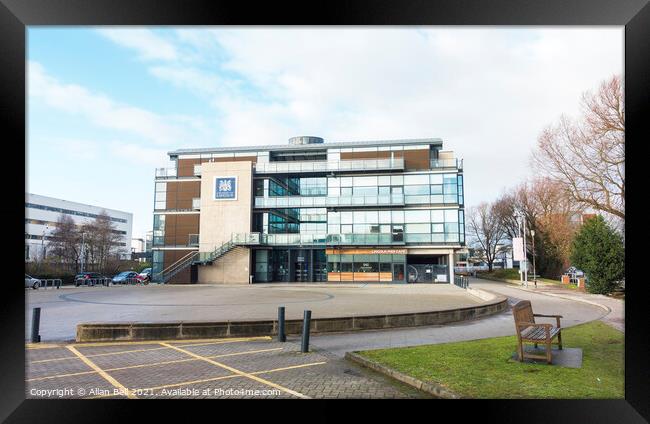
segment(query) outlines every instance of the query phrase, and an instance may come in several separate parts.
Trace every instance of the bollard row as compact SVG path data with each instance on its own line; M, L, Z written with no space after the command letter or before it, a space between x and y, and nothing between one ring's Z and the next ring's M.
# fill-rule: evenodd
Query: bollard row
M310 310L305 310L304 313L302 330L301 345L301 353L309 353L309 338L310 334L311 312ZM285 311L285 307L278 307L278 342L286 342L286 328Z

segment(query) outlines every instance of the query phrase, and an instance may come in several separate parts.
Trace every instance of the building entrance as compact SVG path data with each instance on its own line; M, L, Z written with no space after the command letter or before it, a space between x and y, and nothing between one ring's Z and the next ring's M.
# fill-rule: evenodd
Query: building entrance
M409 255L407 257L407 283L449 283L449 271L448 266L445 262L445 256L431 256Z

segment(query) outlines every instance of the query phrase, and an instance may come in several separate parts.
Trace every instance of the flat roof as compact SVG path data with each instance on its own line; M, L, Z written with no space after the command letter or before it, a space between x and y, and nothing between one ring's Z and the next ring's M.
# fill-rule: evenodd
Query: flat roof
M335 148L374 147L393 145L435 144L442 145L442 139L438 138L422 138L420 139L383 140L365 141L329 142L299 145L286 144L278 145L247 146L235 147L231 146L225 147L180 149L168 152L168 156L174 156L194 154L251 152L261 151L296 150L319 150Z

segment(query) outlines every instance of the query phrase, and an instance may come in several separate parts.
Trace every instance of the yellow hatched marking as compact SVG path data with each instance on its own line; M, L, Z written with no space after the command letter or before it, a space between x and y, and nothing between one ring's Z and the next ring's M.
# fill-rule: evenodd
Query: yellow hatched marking
M151 367L170 364L194 361L199 360L195 358L190 358L188 359L174 360L161 362L136 365L114 368L103 370L107 372L129 369ZM96 371L84 371L86 372L81 372L40 377L25 380L29 382L34 381L38 381L57 378L63 378L73 376L96 373ZM257 353L281 350L284 348L269 348L271 349L266 349L225 354L209 356L206 358L214 358L234 356ZM78 357L74 357L75 359L79 359ZM87 359L90 356L86 355Z
M73 346L66 346L70 351L76 355L87 365L97 372L106 380L111 384L117 388L123 393L125 393L128 397L133 399L138 398L124 386L104 371L94 363L82 354Z
M103 346L130 345L153 344L158 344L170 342L181 342L177 340L173 341L167 340L152 340L148 341L132 341L108 342L75 343L73 346L78 347L92 347ZM193 341L198 343L200 342L229 343L245 341L262 340L271 340L271 336L258 336L254 337L230 338L202 339L194 339ZM190 339L182 342L190 343Z
M154 387L142 389L137 389L144 391L150 391L182 386L209 382L240 377L244 377L243 375L233 374L231 375L223 376L206 379L189 381ZM250 373L252 375L256 375L277 372L294 369L325 364L327 362L314 362L316 363L311 363L279 368L268 370L258 371ZM111 397L116 395L98 395L91 398Z
M178 347L187 347L231 343L255 340L267 340L272 338L265 336L257 338L259 337L241 339L215 339L215 341L209 342L200 342L181 345L172 345ZM157 348L143 349L137 349L113 352L94 354L84 355L89 358L93 357L114 355L125 354L135 352L141 352L148 351L170 349L167 347L155 347ZM68 357L64 357L33 361L30 363L40 363L60 361L64 360L77 359L74 355ZM160 342L131 342L134 344L160 344ZM75 345L75 347L91 347L91 345L85 344ZM129 345L124 342L119 345Z
M220 363L193 353L184 349L179 348L165 343L160 343L161 345L170 347L174 349L187 354L196 358L220 367L239 375L246 377L258 382L278 389L285 392L304 399L309 399L309 397L305 395L269 381L251 374Z

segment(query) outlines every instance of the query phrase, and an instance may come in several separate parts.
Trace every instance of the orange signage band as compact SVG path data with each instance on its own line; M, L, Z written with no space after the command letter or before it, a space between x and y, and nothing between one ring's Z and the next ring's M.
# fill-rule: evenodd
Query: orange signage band
M326 255L345 254L407 254L407 249L326 249Z

